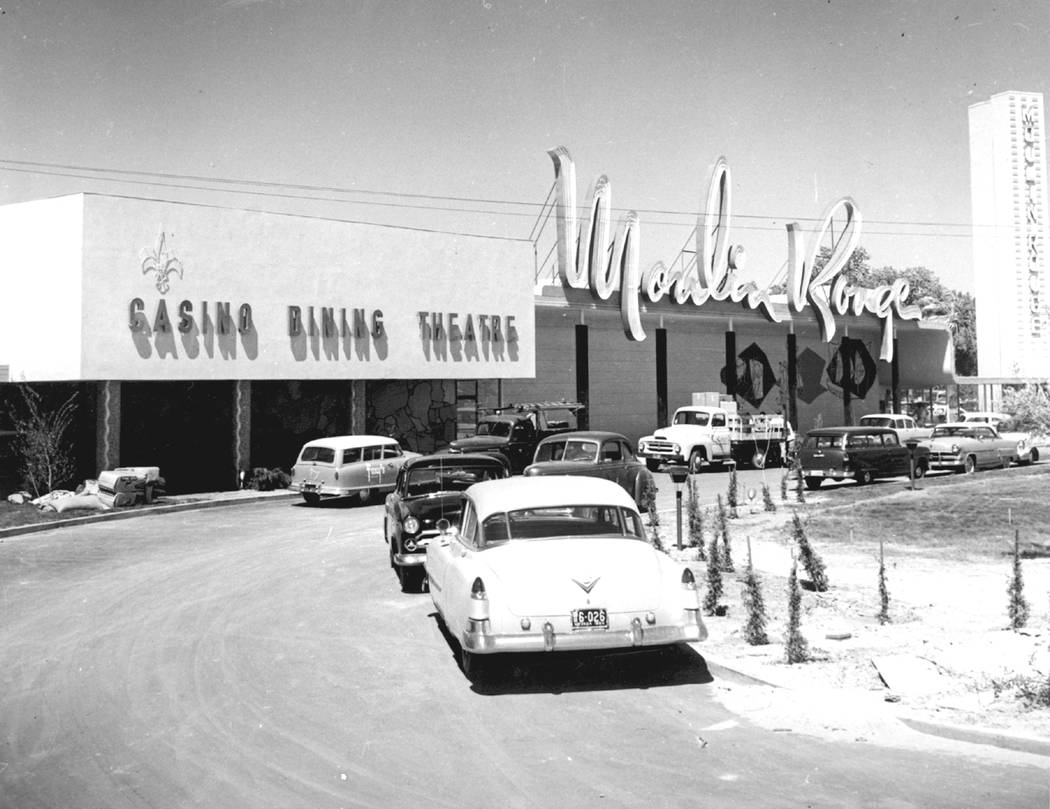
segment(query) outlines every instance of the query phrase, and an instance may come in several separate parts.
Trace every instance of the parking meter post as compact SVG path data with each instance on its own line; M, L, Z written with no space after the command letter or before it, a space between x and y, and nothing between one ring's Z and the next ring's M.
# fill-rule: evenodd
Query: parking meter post
M910 438L905 441L909 454L909 487L913 492L915 489L915 452L918 445L918 440L914 438Z
M661 471L667 472L670 475L675 486L676 494L677 539L677 546L678 550L682 550L683 546L682 535L682 488L688 477L688 469L679 466L661 467Z

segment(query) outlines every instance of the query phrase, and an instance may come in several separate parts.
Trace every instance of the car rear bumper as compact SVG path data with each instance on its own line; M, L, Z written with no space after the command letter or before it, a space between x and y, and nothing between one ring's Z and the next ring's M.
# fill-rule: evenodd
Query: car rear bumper
M646 626L643 617L633 618L631 629L581 630L573 632L556 632L549 622L540 625L540 632L523 632L512 634L491 634L488 621L469 623L460 640L464 649L476 654L615 649L666 645L683 642L698 642L707 639L707 630L698 610L684 610L685 617L681 624Z

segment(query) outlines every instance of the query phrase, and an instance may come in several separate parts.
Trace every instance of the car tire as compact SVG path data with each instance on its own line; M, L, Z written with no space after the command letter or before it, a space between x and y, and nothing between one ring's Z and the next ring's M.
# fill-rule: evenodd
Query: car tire
M357 492L357 496L358 500L361 505L366 505L370 503L375 493L375 489L362 489Z
M303 495L304 502L309 506L316 506L320 504L321 499L319 495L314 493L308 493Z
M423 592L423 578L424 568L417 566L397 566L397 572L401 587L402 593L418 593Z
M926 463L917 463L914 469L914 479L917 480L924 478L928 470Z
M971 455L965 458L963 466L963 474L974 474L977 470L976 458Z
M804 482L807 488L811 490L815 490L820 488L823 482L823 479L818 477L805 477Z
M646 458L645 462L647 469L651 472L658 472L662 464L659 460Z
M688 466L688 471L693 474L697 474L701 473L704 467L704 462L705 458L702 450L693 450L689 457Z
M485 682L490 678L493 661L485 655L479 655L469 651L461 646L460 649L460 662L462 671L469 680L474 683L481 683Z
M1029 463L1034 463L1039 461L1039 454L1037 450L1033 448L1031 451L1029 458Z
M1004 456L1000 458L1001 464L1001 468L1004 470L1009 469L1011 465L1011 458L1008 456Z
M859 470L855 475L856 482L860 485L865 485L870 484L873 480L873 476L871 470Z

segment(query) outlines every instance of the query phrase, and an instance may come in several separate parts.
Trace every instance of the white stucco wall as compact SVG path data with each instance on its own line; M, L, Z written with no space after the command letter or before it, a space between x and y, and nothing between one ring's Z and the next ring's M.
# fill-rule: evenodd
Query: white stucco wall
M72 379L78 376L81 350L81 265L83 195L75 195L51 199L0 206L0 381L30 381L43 378Z
M0 208L4 289L0 357L30 381L78 379L157 380L260 379L453 379L533 377L535 370L532 248L530 242L449 234L171 202L89 194ZM441 314L443 330L421 329L418 312ZM334 317L335 332L324 334L322 312L328 308ZM301 313L302 332L294 335L290 325L293 306ZM224 333L220 307L228 304L231 318ZM250 312L251 328L241 331L240 312ZM364 315L358 330L355 309ZM499 334L491 327L498 316Z

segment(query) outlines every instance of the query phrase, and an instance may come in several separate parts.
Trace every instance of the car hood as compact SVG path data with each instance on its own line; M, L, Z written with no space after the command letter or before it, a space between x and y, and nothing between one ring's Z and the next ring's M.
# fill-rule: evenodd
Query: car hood
M451 447L465 453L505 447L509 442L509 438L504 436L483 435L459 439L451 442Z
M515 541L485 550L485 560L496 581L487 585L492 591L496 591L512 613L519 616L564 615L571 609L593 606L615 611L658 610L665 589L663 567L661 556L645 541L617 538L585 538L577 539Z
M685 437L697 434L710 432L710 428L687 424L679 424L661 428L655 431L651 438L661 440L678 441Z

